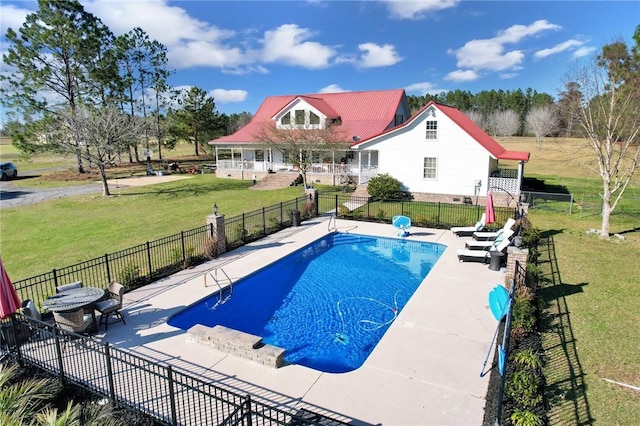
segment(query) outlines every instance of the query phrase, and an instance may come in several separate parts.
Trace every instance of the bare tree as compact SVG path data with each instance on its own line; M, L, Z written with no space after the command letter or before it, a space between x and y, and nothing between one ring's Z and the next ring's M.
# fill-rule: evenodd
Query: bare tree
M266 123L256 136L270 148L281 152L285 162L297 165L303 178L303 184L307 189L307 179L306 174L318 153L338 149L347 149L351 142L344 131L335 126L330 126L321 128L291 125L291 127L279 128L273 123Z
M482 113L476 110L469 110L465 112L465 115L479 127L483 129L485 129L486 125L486 121Z
M76 153L78 140L82 147L80 151L84 160L98 168L100 174L104 196L110 196L106 173L106 168L113 164L113 159L117 154L127 151L130 146L135 144L144 133L145 124L143 118L130 116L123 113L115 106L96 108L86 107L77 108L75 112L68 110L60 113L54 118L46 122L43 129L44 133L43 139L49 150L63 154Z
M551 105L544 105L531 108L526 116L525 123L525 131L536 136L537 145L541 145L544 137L553 134L559 130L560 122L560 118L556 107Z
M497 137L505 137L512 136L518 132L519 124L519 116L514 110L504 110L502 111L497 111L491 114L491 121L494 134Z
M620 41L603 46L602 52L582 67L577 67L568 74L565 84L577 83L581 96L579 100L570 104L571 114L585 133L594 158L592 166L602 179L603 191L601 195L603 202L600 234L601 238L609 238L610 216L617 206L637 170L640 151L638 144L640 129L640 25L634 33L635 45L630 53L624 42Z

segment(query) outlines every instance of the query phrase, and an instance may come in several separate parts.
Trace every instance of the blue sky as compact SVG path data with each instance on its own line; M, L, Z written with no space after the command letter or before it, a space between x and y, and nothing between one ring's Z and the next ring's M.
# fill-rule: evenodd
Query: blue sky
M167 47L170 70L176 70L168 82L174 86L198 86L214 96L218 111L228 114L245 111L254 113L266 95L274 95L404 88L408 94L418 95L459 89L473 92L495 89L512 90L530 88L556 96L561 87L561 80L573 62L592 56L602 45L621 38L631 45L633 32L640 21L640 1L468 1L446 0L415 1L196 1L81 0L85 9L97 16L117 35L138 26ZM37 9L37 2L1 0L0 23L3 36L8 27L18 29L27 14ZM7 46L3 37L0 50L5 51Z

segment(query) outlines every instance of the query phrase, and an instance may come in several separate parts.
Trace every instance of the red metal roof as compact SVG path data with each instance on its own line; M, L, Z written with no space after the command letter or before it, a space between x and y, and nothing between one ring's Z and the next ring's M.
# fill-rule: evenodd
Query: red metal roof
M490 136L459 110L455 108L430 101L407 121L400 125L388 130L382 132L378 135L374 135L370 139L402 128L408 125L418 117L431 106L434 106L441 111L457 124L460 128L466 132L489 152L494 157L498 159L524 161L528 161L530 157L530 153L521 151L511 151L507 150ZM351 145L353 146L367 142L364 139L359 142Z
M273 122L273 117L295 100L299 98L310 104L329 117L340 117L342 124L338 126L338 130L352 137L357 136L361 141L382 133L394 123L396 111L405 97L405 92L401 89L390 90L294 95L271 96L266 98L248 124L233 134L215 139L209 142L210 144L249 143L261 143L257 136L265 122Z

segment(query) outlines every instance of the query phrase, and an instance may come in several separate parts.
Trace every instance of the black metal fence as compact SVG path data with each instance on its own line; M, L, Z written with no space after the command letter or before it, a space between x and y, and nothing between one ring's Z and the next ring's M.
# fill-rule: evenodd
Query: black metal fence
M485 205L452 204L437 202L390 200L378 201L365 197L359 197L346 194L318 194L318 210L323 213L332 212L341 218L357 220L390 222L395 215L404 215L410 217L412 221L412 225L417 226L444 229L456 226L463 226L472 225L477 222L485 211ZM495 227L500 228L508 218L515 216L516 209L512 207L495 207Z
M237 216L231 218L225 219L225 233L227 240L227 249L230 250L259 239L276 232L282 229L296 224L297 221L315 216L315 204L311 195L307 195L271 206L256 210Z
M166 425L318 425L342 425L348 423L314 412L285 407L276 409L269 401L259 401L249 395L242 395L214 384L209 380L197 378L172 366L98 342L90 338L61 330L50 324L17 314L14 319L2 321L3 333L2 345L21 363L32 365L58 378L64 383L72 383L91 392L98 397L104 397L114 404L130 410L143 413Z

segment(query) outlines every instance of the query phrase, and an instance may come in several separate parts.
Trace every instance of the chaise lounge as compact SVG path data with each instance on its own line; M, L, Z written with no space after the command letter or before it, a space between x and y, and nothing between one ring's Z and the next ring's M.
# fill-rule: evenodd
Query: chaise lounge
M490 232L473 232L472 236L476 240L482 241L491 240L495 240L500 234L500 230L496 231ZM516 220L510 217L505 224L502 229L503 230L511 229L515 224Z
M488 262L491 258L491 253L496 252L503 252L511 243L511 239L505 238L496 245L489 250L476 250L462 249L457 251L458 258L460 262L480 262L484 263Z
M494 240L476 241L477 240L466 241L465 248L469 250L491 250L492 247L496 247L503 239L510 239L514 232L512 229L505 230L501 229L497 232L499 233L498 237Z
M455 227L449 228L455 235L459 237L464 236L471 236L475 232L481 231L485 227L486 223L486 215L487 214L483 213L480 219L476 224L472 226L460 227Z

